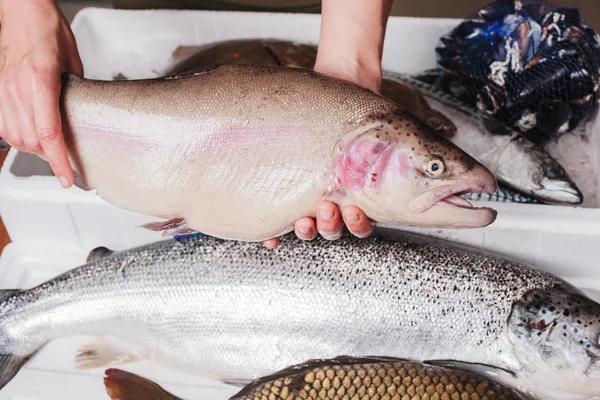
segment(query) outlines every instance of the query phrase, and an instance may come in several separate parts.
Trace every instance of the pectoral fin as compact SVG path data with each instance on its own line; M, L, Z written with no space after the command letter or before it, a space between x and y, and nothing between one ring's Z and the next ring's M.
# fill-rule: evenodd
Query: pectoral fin
M101 337L80 348L75 360L76 368L81 369L88 369L122 364L144 360L151 357L141 348L136 349L134 345L120 343L115 340L111 340Z
M182 218L174 218L167 221L159 222L154 222L145 224L141 226L142 228L153 231L162 231L164 236L185 235L194 234L199 232L187 226L186 221Z
M112 400L183 400L177 397L163 389L160 385L150 380L129 372L118 369L107 369L105 372L104 384L107 393Z
M22 367L28 361L29 357L23 357L10 354L0 354L0 389L7 385L15 376Z

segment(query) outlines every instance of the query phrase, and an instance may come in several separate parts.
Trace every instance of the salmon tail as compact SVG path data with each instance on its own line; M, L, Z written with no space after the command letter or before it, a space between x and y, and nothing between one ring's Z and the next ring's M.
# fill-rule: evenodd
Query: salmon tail
M104 382L107 393L112 400L183 400L177 397L163 389L161 386L152 381L132 373L114 368L105 370L105 375Z
M28 357L17 356L12 354L0 354L0 390L10 382L28 360L30 358Z
M10 147L8 143L4 140L0 138L0 151L2 151L6 150Z
M13 354L0 354L0 390L10 382L28 360L32 355L25 356L21 356ZM20 290L0 290L0 304L4 303L14 295L20 293Z

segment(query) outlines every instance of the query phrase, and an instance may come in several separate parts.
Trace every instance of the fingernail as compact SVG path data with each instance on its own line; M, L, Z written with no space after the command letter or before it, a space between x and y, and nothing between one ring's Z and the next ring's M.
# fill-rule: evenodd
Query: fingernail
M339 239L342 235L343 233L343 229L338 229L340 230L332 231L333 232L322 231L320 232L321 236L327 240L335 240Z
M333 210L325 209L324 210L320 210L320 215L322 219L327 221L332 219L334 214Z
M60 177L58 178L59 182L63 188L67 188L69 184L69 182L67 178L63 177Z
M306 227L300 226L298 228L299 232L303 233L301 234L306 234L310 232L310 227Z
M359 220L359 218L358 214L350 214L346 216L346 219L351 222L355 222Z

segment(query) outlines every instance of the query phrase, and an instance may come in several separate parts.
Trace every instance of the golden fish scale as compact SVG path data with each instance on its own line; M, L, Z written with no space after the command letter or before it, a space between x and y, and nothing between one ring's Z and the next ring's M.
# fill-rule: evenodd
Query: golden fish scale
M517 398L509 390L483 377L473 375L466 372L433 367L425 367L417 363L387 364L374 364L336 365L315 368L304 374L292 375L264 383L251 393L239 398L239 400L402 400L507 400Z

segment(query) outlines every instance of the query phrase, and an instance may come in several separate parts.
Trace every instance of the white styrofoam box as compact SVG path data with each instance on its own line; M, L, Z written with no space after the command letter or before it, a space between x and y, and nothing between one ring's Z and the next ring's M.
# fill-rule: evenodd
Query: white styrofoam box
M169 65L172 53L180 45L195 45L224 40L247 38L273 38L302 41L315 44L319 41L321 16L314 14L202 11L150 10L121 10L88 8L81 11L74 19L72 25L83 63L86 77L96 79L111 79L119 73L131 78L144 78L153 77ZM390 17L387 27L382 64L384 69L400 72L416 72L436 65L434 48L440 37L459 23L457 19Z
M112 247L122 249L156 240L162 237L159 232L154 232L138 227L143 224L157 219L125 210L109 205L93 192L87 192L75 187L66 190L62 188L52 173L48 164L36 156L11 149L0 172L0 214L11 240L18 243L28 243L32 248L43 247L71 247L89 249L100 246Z

